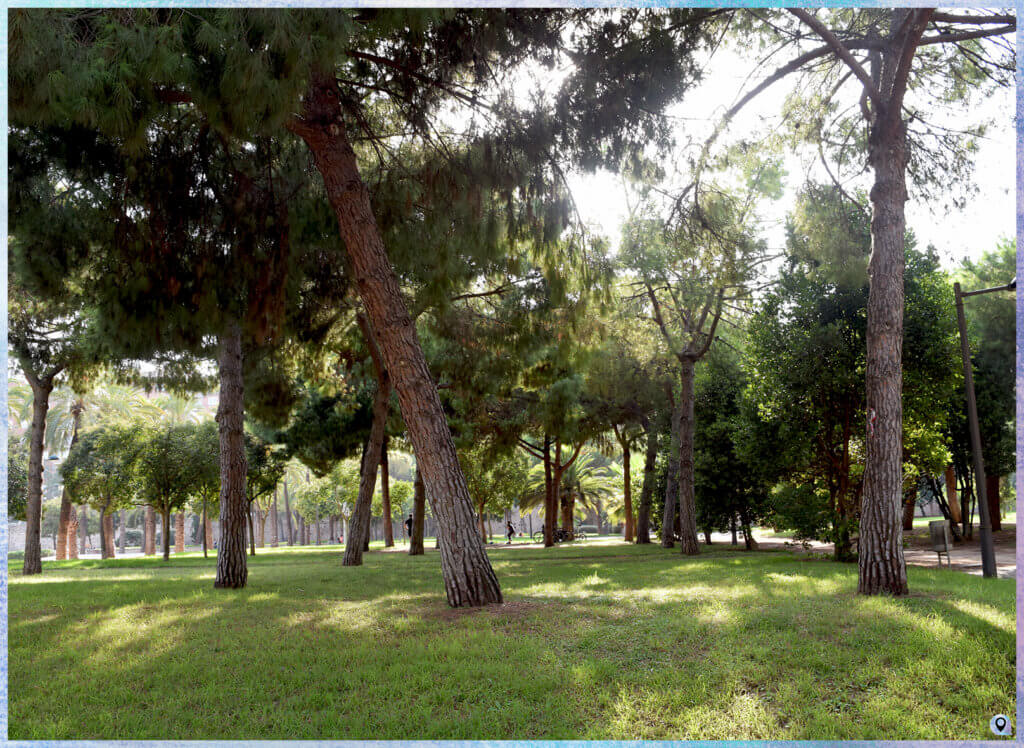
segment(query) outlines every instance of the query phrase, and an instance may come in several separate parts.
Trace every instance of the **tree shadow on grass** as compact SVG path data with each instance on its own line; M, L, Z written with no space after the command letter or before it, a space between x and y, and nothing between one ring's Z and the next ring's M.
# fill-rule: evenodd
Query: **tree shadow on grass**
M101 572L82 573L80 581L12 586L10 729L12 737L177 738L482 738L743 737L747 738L970 737L970 717L1013 697L1012 668L986 673L987 651L1013 640L973 586L958 598L948 578L925 577L935 594L905 599L857 598L855 567L822 562L706 555L646 565L589 559L575 566L503 559L500 573L508 605L454 612L445 606L436 559L368 560L364 568L337 567L320 556L309 563L255 568L250 587L241 591L214 590L199 570L183 577L156 576L149 584L120 584L114 601ZM67 687L53 689L53 673L74 674ZM960 674L972 679L973 692L959 687Z

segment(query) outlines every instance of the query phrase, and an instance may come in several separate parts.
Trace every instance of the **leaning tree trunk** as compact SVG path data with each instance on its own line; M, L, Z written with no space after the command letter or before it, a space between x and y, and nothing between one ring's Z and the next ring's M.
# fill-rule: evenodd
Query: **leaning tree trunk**
M421 474L417 466L414 479L413 519L410 543L409 555L424 555L424 528L425 508L426 500L424 483Z
M378 466L382 452L387 413L387 405L391 390L390 379L385 372L378 382L378 387L373 404L371 429L363 456L359 491L350 523L350 529L342 562L343 566L357 566L362 564L362 555L368 539L373 494L375 486Z
M288 126L308 144L325 184L328 197L334 210L356 284L387 369L393 379L403 417L439 527L438 534L443 578L450 607L476 606L503 601L500 588L481 540L476 536L473 524L473 507L440 399L383 243L371 205L369 193L360 176L356 156L348 140L338 87L333 71L314 70L305 100L302 120L293 120Z
M175 553L184 553L185 549L185 516L184 512L177 512L175 519Z
M695 555L699 553L699 545L696 529L696 516L694 490L694 438L695 424L694 401L694 381L695 361L689 357L682 357L681 362L681 381L679 431L679 486L680 540L681 552L686 555Z
M383 440L380 463L381 479L381 492L383 513L384 537L385 547L393 547L394 545L389 484L389 469L387 447L387 438L386 434Z
M869 295L867 312L866 365L867 436L859 541L859 593L904 595L908 590L902 540L900 508L902 493L902 361L904 286L904 204L907 198L905 171L907 160L906 129L898 111L890 114L882 110L871 128L869 139L869 163L875 171L875 182L870 194L872 205L872 246L869 264Z
M655 481L655 467L657 455L659 436L658 429L652 425L649 427L644 467L644 474L641 492L636 530L636 544L650 544L650 511Z
M28 575L41 573L41 527L42 479L43 467L42 463L46 418L49 405L49 397L52 390L52 380L41 381L33 378L30 382L33 394L28 481L26 506L25 554L23 564L23 574Z
M220 537L218 549L215 588L240 588L245 586L247 579L247 562L245 552L245 530L248 504L245 493L247 466L243 432L244 410L244 393L242 371L241 329L237 322L231 322L221 336L219 358L220 396L216 419L219 433L220 489Z

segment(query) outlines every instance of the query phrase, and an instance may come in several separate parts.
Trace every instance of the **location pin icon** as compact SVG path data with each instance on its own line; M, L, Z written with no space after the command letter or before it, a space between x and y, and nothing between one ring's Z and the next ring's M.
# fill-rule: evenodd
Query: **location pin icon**
M998 730L1001 732L1005 729L1006 724L1006 720L1003 716L999 716L995 718L995 724Z

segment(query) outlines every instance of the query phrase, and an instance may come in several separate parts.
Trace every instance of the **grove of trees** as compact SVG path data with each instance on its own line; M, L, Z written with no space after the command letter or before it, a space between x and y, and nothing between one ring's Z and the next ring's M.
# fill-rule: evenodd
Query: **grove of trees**
M540 507L547 547L584 514L623 525L624 540L700 553L700 533L742 529L749 549L757 524L832 542L837 561L858 560L861 594L907 593L902 537L905 508L952 467L967 510L972 483L951 286L1001 285L1012 277L1015 245L1010 239L954 269L941 266L938 247L920 246L904 215L907 200L949 200L970 189L976 122L955 128L933 124L1012 80L1014 16L973 10L946 14L932 9L737 10L725 9L15 9L9 17L10 347L16 373L29 387L10 403L21 435L9 452L9 514L27 520L24 574L41 573L44 452L62 458L58 559L73 545L75 505L98 511L104 558L114 554L114 514L144 509L146 549L161 518L163 558L170 559L171 514L182 549L186 512L198 516L203 549L210 553L212 516L218 523L215 588L244 588L257 543L302 540L307 526L344 536L343 566L361 566L373 517L383 517L384 542L394 546L392 523L414 516L409 553L423 553L424 516L434 519L446 601L455 608L502 602L501 586L486 552L485 516ZM970 309L987 470L996 480L1013 468L1012 300L992 297ZM754 46L790 60L752 86L706 130L689 130L677 107L701 108L693 92L714 71L722 48ZM602 236L582 220L568 174L601 170L620 176L631 209L618 237ZM744 107L784 79L795 81L780 126L737 136L728 127ZM786 173L786 155L817 153L821 168L803 175ZM771 247L767 216L785 215L785 246ZM191 410L197 394L216 390L216 414ZM128 386L174 393L161 405ZM528 96L519 84L526 75L541 76ZM953 518L970 534L970 511Z

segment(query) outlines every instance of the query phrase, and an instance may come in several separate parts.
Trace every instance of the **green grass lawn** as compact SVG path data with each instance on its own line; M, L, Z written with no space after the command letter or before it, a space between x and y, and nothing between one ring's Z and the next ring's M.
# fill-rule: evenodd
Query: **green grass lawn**
M264 550L250 565L249 586L241 591L213 590L214 561L193 553L164 562L159 558L44 563L44 574L28 578L12 574L9 591L9 734L12 739L119 738L792 738L811 739L890 738L985 739L992 714L1014 714L1014 580L988 580L947 570L909 569L912 595L903 599L858 597L856 567L779 552L745 553L725 546L688 559L656 546L574 544L547 550L492 548L507 605L468 611L451 611L444 602L437 554L368 553L363 568L343 568L336 547Z

